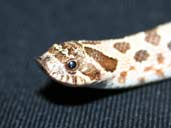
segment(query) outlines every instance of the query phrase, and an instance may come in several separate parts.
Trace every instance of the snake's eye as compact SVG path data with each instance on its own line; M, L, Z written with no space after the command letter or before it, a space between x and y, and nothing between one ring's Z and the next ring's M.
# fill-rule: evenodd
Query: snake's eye
M76 61L72 60L68 62L67 65L69 69L74 69L78 66L77 65Z

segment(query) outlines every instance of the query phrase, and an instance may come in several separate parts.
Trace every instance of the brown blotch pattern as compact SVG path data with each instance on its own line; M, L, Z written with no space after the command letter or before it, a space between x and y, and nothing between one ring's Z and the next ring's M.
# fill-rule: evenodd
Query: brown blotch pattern
M161 36L160 38L160 36L154 28L153 30L147 31L145 32L146 36L145 34L145 39L147 42L152 44L153 45L157 45L155 46L159 45L160 41Z
M126 53L130 48L130 44L126 42L120 42L116 43L112 46L122 53Z
M87 72L82 73L87 76L92 80L99 80L100 78L100 72L96 71L95 72L91 71Z
M66 75L66 81L70 80L69 79L69 75Z
M144 70L146 72L151 71L149 70L153 70L153 66L147 66L149 67L145 67Z
M99 41L83 41L82 44L90 44L94 45L101 44L101 42Z
M135 70L136 68L134 66L130 66L129 70Z
M48 50L49 53L56 54L54 53L59 52L55 49L56 48L52 46L52 48L51 46Z
M62 62L67 59L68 59L65 55L60 52L54 47L53 46L49 48L48 52L55 55L56 58Z
M171 49L171 40L168 44L168 47L170 51Z
M127 73L128 72L124 71L122 72L121 72L119 77L118 78L119 83L125 83L126 79Z
M68 54L71 54L75 56L78 54L76 50L77 49L78 49L82 48L81 44L80 44L75 41L69 41L64 43L63 42L62 47L63 49L67 49L68 50Z
M76 48L77 49L81 49L82 47L82 45L80 44L75 41L76 42L72 41L67 41L69 42L66 42L61 45L63 50L65 49L69 50L68 51L69 56L71 54L75 56L78 55ZM60 54L65 55L61 52L63 51L59 51L53 46L49 48L48 51L50 53L55 54L62 53Z
M75 86L77 83L77 76L72 76L72 81Z
M155 72L158 76L163 77L164 77L164 74L162 70L160 69L156 69Z
M92 64L87 64L86 66L88 67L87 70L81 70L82 73L87 76L92 80L99 80L100 79L100 75L101 75L99 70L97 70L95 66Z
M56 58L62 62L66 62L64 61L68 59L68 57L67 57L63 54L60 52L56 52L55 55Z
M82 46L76 42L70 41L71 42L66 42L61 45L63 50L66 49L68 50L68 54L71 55L73 55L75 60L78 60L80 56L77 49L81 49ZM63 53L61 53L63 52L58 50L53 46L49 48L48 52L52 53L60 62L65 64L66 68L67 69L68 69L67 66L67 61L71 60L69 59L71 58L65 55L67 54ZM69 73L74 73L73 70Z
M160 64L164 63L164 58L162 53L158 53L157 56L157 62Z
M140 50L138 51L137 51L134 57L134 58L137 62L141 62L147 60L148 56L149 58L149 53L145 50Z
M85 50L87 54L91 57L103 67L106 71L110 71L111 72L115 71L115 70L117 66L118 61L116 59L109 57L105 55L101 52L95 49L89 48L90 47L85 47Z

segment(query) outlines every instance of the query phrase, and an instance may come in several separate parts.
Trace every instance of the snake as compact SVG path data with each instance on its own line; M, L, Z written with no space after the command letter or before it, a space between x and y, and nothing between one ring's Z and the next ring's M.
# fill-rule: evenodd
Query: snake
M106 89L118 89L127 88L145 85L145 84L171 78L171 22L166 22L168 23L161 24L153 28L130 35L127 35L121 38L114 39L94 40L75 40L67 41L60 43L56 43L51 46L48 50L36 59L38 63L46 73L51 78L55 81L65 86L76 87L92 87Z

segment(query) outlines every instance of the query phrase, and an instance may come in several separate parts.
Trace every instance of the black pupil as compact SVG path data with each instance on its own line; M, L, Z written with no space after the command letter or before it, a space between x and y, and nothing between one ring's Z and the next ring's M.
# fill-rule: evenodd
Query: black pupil
M76 66L76 62L75 61L71 61L68 63L68 67L71 69L74 69Z

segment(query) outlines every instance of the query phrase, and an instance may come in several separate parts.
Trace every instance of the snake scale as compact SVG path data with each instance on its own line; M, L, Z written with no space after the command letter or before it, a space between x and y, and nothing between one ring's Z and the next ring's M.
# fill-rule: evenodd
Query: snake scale
M97 40L89 40L67 41L63 43L59 44L54 44L49 48L47 52L40 56L37 60L40 65L52 79L65 85L73 87L91 87L91 86L99 83L103 83L103 86L98 86L101 88L107 88L111 89L122 88L126 88L138 86L143 85L146 83L153 82L165 79L171 77L171 22L169 22L158 26L152 29L127 36L117 39Z

